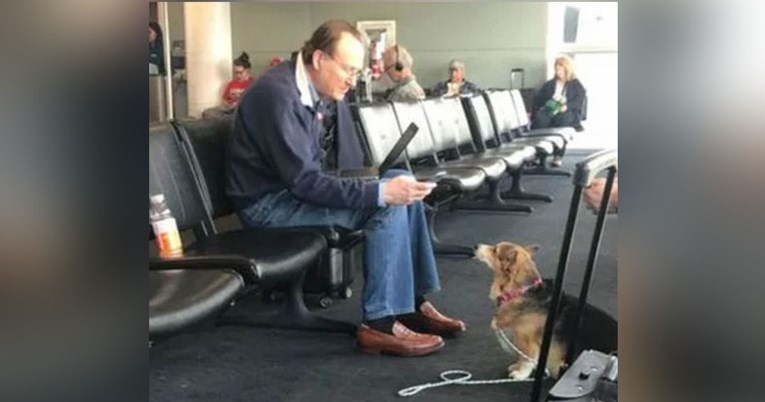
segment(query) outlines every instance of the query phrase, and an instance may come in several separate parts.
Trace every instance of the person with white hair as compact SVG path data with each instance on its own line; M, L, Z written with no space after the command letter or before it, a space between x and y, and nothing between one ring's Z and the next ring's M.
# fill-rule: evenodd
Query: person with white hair
M395 45L386 49L383 55L383 70L394 83L394 87L389 90L386 97L388 101L404 101L424 99L426 95L423 89L418 83L415 76L412 71L413 63L413 58L404 46Z
M452 60L449 65L450 76L449 80L436 84L432 90L432 95L437 96L452 96L462 94L470 94L479 92L480 88L473 83L465 79L465 63L458 60Z

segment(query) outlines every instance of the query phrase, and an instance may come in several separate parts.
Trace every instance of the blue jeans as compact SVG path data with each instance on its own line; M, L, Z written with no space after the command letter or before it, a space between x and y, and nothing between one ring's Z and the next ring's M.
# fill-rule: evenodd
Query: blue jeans
M391 206L369 210L336 209L309 204L296 199L286 190L266 195L253 205L239 212L242 222L249 227L281 227L323 225L334 225L353 230L364 229L366 236L364 264L364 285L362 294L363 320L371 320L387 316L404 314L414 312L414 297L440 290L439 279L423 206L420 201L404 206ZM391 170L383 176L387 178L409 173L401 170Z
M569 110L559 113L553 117L548 116L544 109L540 109L534 114L533 118L532 129L555 127L572 127L579 122L573 112Z

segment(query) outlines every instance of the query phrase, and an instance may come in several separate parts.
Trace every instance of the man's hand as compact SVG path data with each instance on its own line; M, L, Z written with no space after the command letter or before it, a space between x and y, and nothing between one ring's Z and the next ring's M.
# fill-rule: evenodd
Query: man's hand
M393 178L382 183L382 189L385 203L389 205L407 205L415 201L424 199L432 190L433 186L427 183L419 182L410 176L401 175Z

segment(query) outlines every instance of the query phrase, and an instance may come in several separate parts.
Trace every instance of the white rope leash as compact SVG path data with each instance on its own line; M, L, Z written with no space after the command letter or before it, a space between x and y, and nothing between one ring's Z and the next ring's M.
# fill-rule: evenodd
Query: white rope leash
M507 378L488 380L476 380L470 381L472 374L468 371L459 369L443 371L439 376L444 381L433 383L427 383L413 386L399 390L397 394L401 397L406 397L414 395L426 389L440 387L450 385L484 385L510 383L529 382L533 381L533 378L521 379L515 379ZM496 329L495 333L502 348L507 352L512 354L511 349L523 358L528 361L534 362L536 368L536 361L519 350L506 335L501 329ZM545 374L549 377L549 371L545 368ZM453 375L457 375L460 377L450 378Z
M449 385L479 385L496 384L522 382L528 382L533 381L533 378L527 379L512 379L508 378L489 380L476 380L470 381L473 375L469 371L456 369L458 370L448 370L441 373L440 378L444 381L433 383L429 383L413 386L399 390L397 394L402 397L406 397L414 395L426 389L439 387ZM449 378L454 375L459 376L459 377Z

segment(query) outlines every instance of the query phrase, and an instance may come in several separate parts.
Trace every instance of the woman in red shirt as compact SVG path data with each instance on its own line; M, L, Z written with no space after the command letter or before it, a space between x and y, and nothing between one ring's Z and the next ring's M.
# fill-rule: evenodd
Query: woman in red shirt
M233 68L234 78L228 82L222 96L222 105L207 109L202 114L202 118L207 119L218 118L226 116L233 113L244 91L253 83L255 79L251 72L251 64L247 53L243 52L233 63Z

